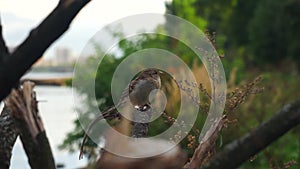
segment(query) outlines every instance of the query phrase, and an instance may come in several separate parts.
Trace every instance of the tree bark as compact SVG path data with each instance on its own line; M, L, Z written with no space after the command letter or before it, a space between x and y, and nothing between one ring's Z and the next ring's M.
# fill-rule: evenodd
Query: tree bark
M203 139L199 144L194 153L191 159L191 161L184 166L184 169L193 169L199 167L197 166L201 166L206 159L210 157L209 154L215 147L215 145L220 133L227 118L228 117L224 116L223 117L216 119L214 123L206 133Z
M12 153L12 150L18 135L18 130L14 122L14 119L11 117L10 112L10 111L6 105L5 105L0 116L0 161L0 168L3 169L8 169L10 166L10 161Z
M300 100L291 104L287 105L280 111L278 113L262 124L253 131L247 134L243 137L229 144L219 153L206 165L200 168L203 169L231 169L236 168L251 157L259 152L266 147L271 143L299 124L300 124Z
M8 54L8 50L3 37L2 31L1 16L0 17L0 64L1 64L3 60Z
M149 107L146 108L146 110L136 110L133 114L133 120L132 124L133 124L131 133L131 137L135 138L139 138L146 137L148 133L149 127L149 123L151 119L153 112L153 111L150 105Z
M19 80L24 74L43 54L50 45L57 39L68 29L70 24L75 17L78 13L90 0L60 0L57 6L42 22L38 27L32 30L30 34L25 40L13 53L6 57L2 57L0 64L0 101L4 99L10 92L13 86L17 84ZM5 48L4 41L1 33L0 38L0 48L6 49Z
M24 148L28 158L29 163L32 169L56 169L52 153L46 134L42 121L38 113L37 103L34 90L33 92L34 83L29 82L25 82L22 87L18 90L13 90L11 94L6 101L7 105L11 111L11 114L14 119L16 124L19 129L20 133L20 137Z

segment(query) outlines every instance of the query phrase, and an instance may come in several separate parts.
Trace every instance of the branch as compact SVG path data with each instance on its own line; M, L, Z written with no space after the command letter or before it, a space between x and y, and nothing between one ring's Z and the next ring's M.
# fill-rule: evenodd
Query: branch
M8 54L8 49L5 43L2 32L1 15L0 18L0 65L3 60Z
M14 122L14 119L11 117L10 112L10 111L6 105L5 105L0 116L0 161L0 168L3 169L8 169L10 166L10 161L12 153L13 145L14 145L16 140L19 133L17 128Z
M198 147L196 149L190 162L185 165L184 168L185 169L193 169L199 167L197 166L201 166L206 159L208 156L209 158L209 154L215 146L215 144L223 127L225 121L227 117L225 116L221 117L223 118L216 119L212 126L210 128L206 133L203 139L200 143Z
M278 113L262 124L256 129L243 137L229 144L208 163L208 164L200 169L220 169L218 168L227 169L231 169L236 168L251 157L259 152L265 148L271 143L299 124L300 124L300 101L287 105L280 111Z
M145 110L138 110L134 112L133 113L133 120L135 121L132 121L133 127L132 125L131 137L138 138L146 137L148 133L149 127L149 123L151 119L152 113L153 115L153 111L150 105L149 107L145 107Z
M29 163L32 169L41 169L39 168L48 169L55 169L55 165L52 153L46 134L45 130L43 126L43 123L38 113L37 104L35 93L33 90L34 84L30 82L25 82L22 89L21 87L18 91L14 89L6 101L7 105L11 111L11 114L15 120L17 126L18 126L20 133L20 137L24 148L26 153L29 160Z
M10 57L6 57L1 64L0 69L0 90L1 88L0 96L0 100L4 99L10 92L13 86L17 84L19 80L26 71L39 59L50 45L57 39L68 29L70 24L75 17L78 13L90 0L61 0L57 6L42 22L38 27L32 30L30 34L24 42L12 53Z

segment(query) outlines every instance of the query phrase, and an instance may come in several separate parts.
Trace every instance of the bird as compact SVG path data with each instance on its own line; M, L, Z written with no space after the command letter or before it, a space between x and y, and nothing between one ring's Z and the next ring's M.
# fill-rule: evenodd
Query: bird
M149 94L150 94L152 90L159 89L161 88L161 80L160 76L164 72L160 70L155 68L148 68L143 70L129 83L129 84L123 91L117 104L116 105L109 108L102 113L97 116L89 125L86 131L81 145L79 159L83 159L83 153L84 145L88 136L88 134L94 125L99 121L103 119L109 119L120 118L121 116L117 109L123 105L127 102L129 97L131 103L135 109L139 110L137 111L142 111L149 107Z

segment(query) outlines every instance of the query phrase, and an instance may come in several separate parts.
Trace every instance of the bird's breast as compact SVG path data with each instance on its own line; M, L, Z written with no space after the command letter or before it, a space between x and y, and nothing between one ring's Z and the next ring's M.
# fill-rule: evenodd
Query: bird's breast
M135 84L134 88L130 93L129 95L131 103L135 106L142 106L148 103L149 101L149 95L151 91L158 88L157 84L153 83L155 82L151 82L144 80L140 80L139 83Z

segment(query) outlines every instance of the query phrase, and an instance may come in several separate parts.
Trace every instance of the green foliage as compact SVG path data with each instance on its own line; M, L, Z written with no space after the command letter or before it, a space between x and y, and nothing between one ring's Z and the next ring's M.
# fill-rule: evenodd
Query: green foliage
M196 4L196 0L183 0L185 1L179 0L174 0L169 3L166 4L167 12L168 13L172 14L185 19L189 21L198 27L203 30L206 26L207 25L207 21L201 17L197 15L197 9L193 6Z
M300 50L298 40L300 37L299 29L300 29L300 2L296 0L281 1L283 0L251 0L253 1L235 0L222 1L216 0L188 0L182 1L178 0L174 0L167 4L167 12L183 18L193 23L199 28L203 30L207 29L211 32L218 32L217 44L219 48L224 50L227 58L231 59L242 58L247 63L246 65L254 66L253 63L258 64L259 62L260 66L273 64L277 65L285 59L293 59L299 63L299 59L298 55ZM241 54L241 48L243 52Z
M271 0L262 0L258 6L255 11L254 16L251 20L249 27L249 34L250 42L249 44L252 50L253 48L253 53L256 57L255 58L256 62L261 63L279 63L285 58L290 58L299 61L298 52L299 54L299 44L296 39L300 38L299 37L300 21L299 17L300 15L300 5L299 1L293 1ZM296 46L298 46L296 50Z

